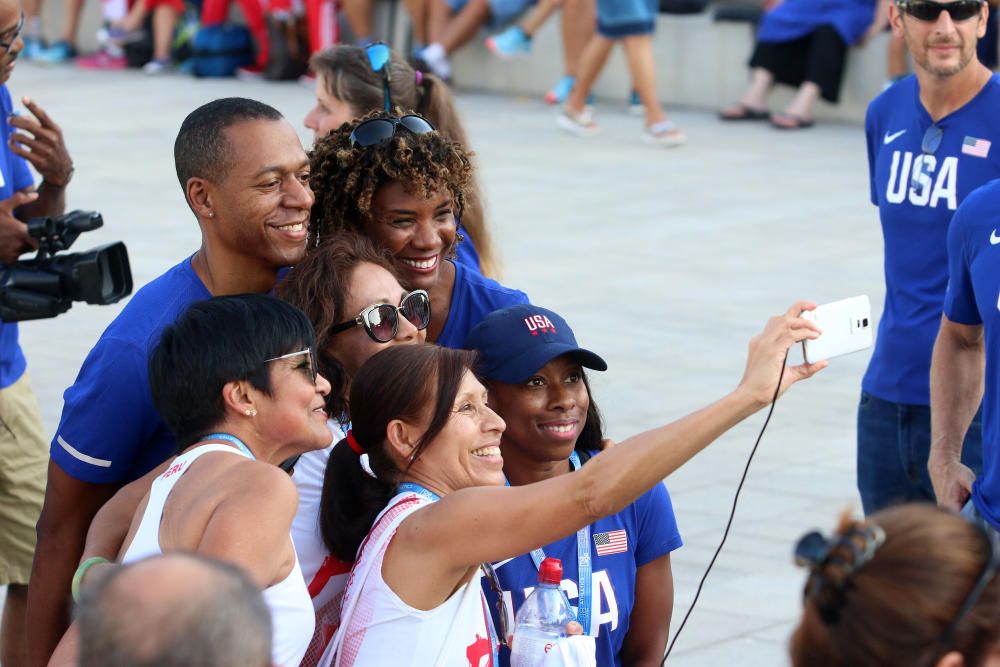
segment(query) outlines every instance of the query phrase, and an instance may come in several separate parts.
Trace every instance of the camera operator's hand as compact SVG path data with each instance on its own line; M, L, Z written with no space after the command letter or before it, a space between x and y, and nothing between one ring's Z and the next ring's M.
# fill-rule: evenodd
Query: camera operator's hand
M61 129L36 102L25 96L21 99L25 107L36 117L14 116L9 117L9 125L19 131L12 133L10 137L11 150L31 163L43 178L47 184L57 187L64 187L68 184L73 172L73 164L64 142Z
M29 236L26 224L17 219L14 215L14 210L23 205L33 202L38 198L38 194L34 192L17 192L7 200L0 201L0 264L7 265L15 263L21 254L37 246L37 242Z

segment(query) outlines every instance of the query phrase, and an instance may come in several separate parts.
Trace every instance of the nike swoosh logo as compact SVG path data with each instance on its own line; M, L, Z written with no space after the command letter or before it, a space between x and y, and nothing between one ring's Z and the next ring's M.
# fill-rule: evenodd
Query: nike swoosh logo
M884 144L887 145L893 142L897 138L907 131L905 129L892 134L890 134L887 132L884 137Z
M991 233L990 240L991 245L995 245L1000 244L1000 236L997 236L997 232L995 228Z

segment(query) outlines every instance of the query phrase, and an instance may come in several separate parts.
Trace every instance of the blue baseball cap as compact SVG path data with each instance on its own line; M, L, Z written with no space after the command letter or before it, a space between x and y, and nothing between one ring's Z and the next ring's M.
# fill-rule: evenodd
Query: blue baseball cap
M571 329L564 319L552 311L530 304L519 304L500 309L488 315L470 331L466 338L464 348L479 352L480 362L477 370L482 377L512 384L524 382L553 359L569 353L580 365L593 370L607 371L607 363L596 354L579 346Z

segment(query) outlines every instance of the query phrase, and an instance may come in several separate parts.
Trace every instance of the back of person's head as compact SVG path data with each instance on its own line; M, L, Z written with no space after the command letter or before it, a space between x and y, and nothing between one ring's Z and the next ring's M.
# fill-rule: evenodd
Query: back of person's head
M174 144L174 157L177 176L186 196L188 180L196 177L219 183L225 179L233 163L231 146L225 134L226 129L242 122L259 120L272 121L284 120L282 114L269 105L251 99L234 97L218 99L203 105L190 113L182 123Z
M308 318L295 306L268 295L248 294L217 297L194 304L173 323L164 329L149 361L149 378L154 406L163 420L174 434L180 451L212 431L227 415L222 389L230 382L245 381L268 396L271 389L269 368L266 361L314 345L314 333Z
M396 119L394 115L379 111L345 124L319 141L312 151L310 184L316 198L312 210L312 223L309 230L310 243L346 230L364 233L364 223L372 219L372 201L377 191L386 184L399 181L411 194L426 198L439 193L452 195L458 215L463 211L471 183L472 171L469 154L459 143L449 140L437 131L415 134L400 126L391 138L371 146L352 145L351 134L358 125L372 119Z
M353 561L358 548L372 526L376 517L391 498L403 470L397 462L387 441L387 429L391 421L398 419L413 423L426 423L427 427L414 449L408 465L412 464L441 431L449 420L462 378L475 364L475 353L429 345L408 345L388 348L372 356L359 370L352 383L350 395L352 425L351 436L366 456L372 475L365 471L357 454L346 440L338 443L332 451L325 475L320 520L321 531L325 542L333 554L342 560Z
M400 113L404 110L412 110L425 118L446 138L456 142L469 151L470 145L455 102L448 85L432 74L416 70L399 54L392 52L389 68L391 73L390 96L393 109ZM359 117L378 110L384 110L384 81L382 73L373 70L364 48L351 45L336 45L313 55L310 61L311 69L325 82L327 91L335 98L350 105L354 116ZM485 216L483 197L474 172L471 178L462 213L462 224L469 232L475 243L484 274L496 277L499 270Z
M813 564L806 584L803 617L791 640L791 656L794 667L918 667L951 666L981 667L988 655L1000 648L1000 588L990 535L982 528L957 515L927 504L912 504L886 509L861 522L843 519L835 537L826 542L817 532L802 539L796 553Z
M336 324L350 320L358 314L344 312L344 306L350 296L353 271L361 263L370 263L383 268L399 280L392 258L385 250L378 249L369 238L348 232L323 242L294 267L275 290L280 298L302 310L310 321L315 332L318 370L331 384L331 390L327 397L327 411L333 418L349 414L346 392L351 380L344 367L329 350L336 340L332 330Z
M231 565L192 554L169 554L118 567L83 590L78 611L79 639L79 667L265 667L271 664L272 630L270 615L260 591L243 572Z

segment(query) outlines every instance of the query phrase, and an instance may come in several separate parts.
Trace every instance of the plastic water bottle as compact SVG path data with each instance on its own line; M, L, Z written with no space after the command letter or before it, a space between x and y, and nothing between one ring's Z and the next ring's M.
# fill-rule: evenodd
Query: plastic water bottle
M511 661L512 667L537 667L543 664L545 656L555 643L566 636L565 624L576 619L567 598L560 586L562 575L562 565L560 560L555 558L544 558L539 569L539 583L517 612Z

